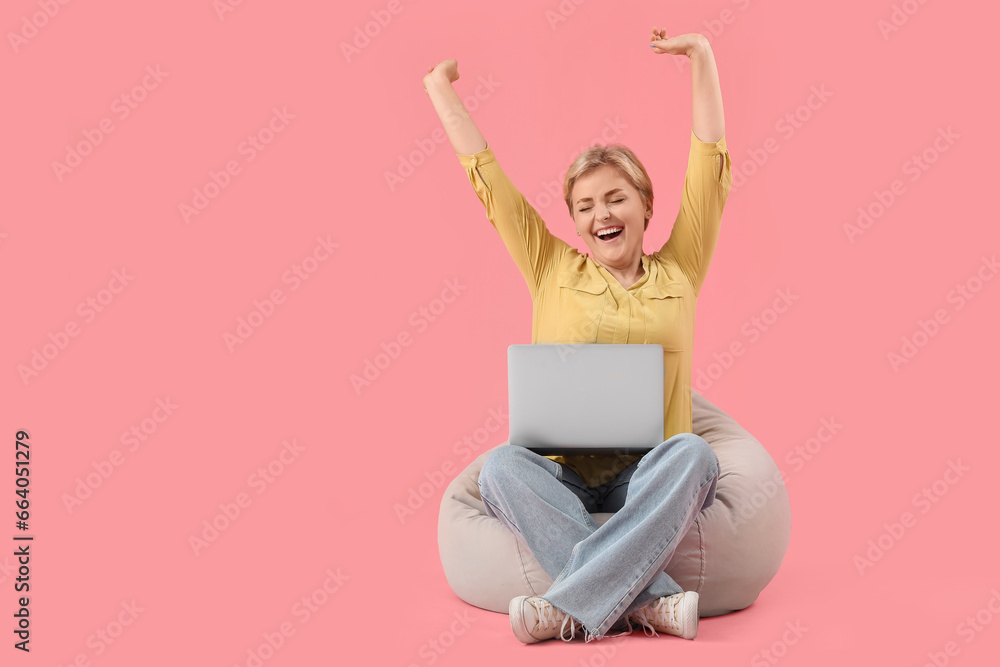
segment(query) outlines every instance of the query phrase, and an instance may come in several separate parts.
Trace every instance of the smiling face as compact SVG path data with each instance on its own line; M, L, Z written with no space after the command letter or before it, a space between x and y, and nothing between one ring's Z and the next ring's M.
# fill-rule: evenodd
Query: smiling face
M637 189L612 166L603 165L576 180L573 186L572 195L573 218L577 229L590 249L595 261L606 267L624 270L632 269L641 262L642 242L647 220L652 214L651 207L645 206ZM598 231L606 228L620 229L620 233L611 233L604 241Z

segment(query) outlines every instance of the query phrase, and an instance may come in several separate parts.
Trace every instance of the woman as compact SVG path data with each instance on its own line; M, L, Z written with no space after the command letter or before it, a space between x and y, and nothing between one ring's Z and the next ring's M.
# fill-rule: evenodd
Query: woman
M723 106L715 60L707 39L698 33L671 37L654 28L650 45L654 53L686 56L690 59L693 93L693 122L688 164L680 209L667 242L651 256L642 252L643 235L653 214L653 195L647 172L631 150L620 145L590 147L574 161L565 176L564 195L571 218L593 255L585 255L550 233L540 216L506 177L490 147L466 111L452 85L458 78L457 61L448 59L429 69L423 83L469 180L528 285L534 307L532 343L660 343L664 350L664 441L644 456L607 455L543 456L522 447L498 447L482 466L479 483L487 514L496 517L526 545L554 582L543 597L519 596L510 602L510 622L516 638L527 644L557 637L570 641L580 629L588 641L631 631L633 621L649 631L695 638L698 620L698 592L684 592L663 570L699 512L714 501L719 462L707 441L692 433L690 381L695 307L716 243L723 210L731 185L731 160L725 143ZM600 409L601 392L628 391L628 387L594 387L594 402L580 409ZM605 525L598 527L590 512L614 512Z

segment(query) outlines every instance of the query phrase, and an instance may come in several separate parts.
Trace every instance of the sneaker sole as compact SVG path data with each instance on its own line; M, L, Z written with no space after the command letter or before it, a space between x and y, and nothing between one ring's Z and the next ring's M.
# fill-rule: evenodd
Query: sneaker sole
M682 625L684 632L681 636L686 639L693 639L697 636L699 616L699 593L692 591L685 593L684 600L685 607L683 612Z

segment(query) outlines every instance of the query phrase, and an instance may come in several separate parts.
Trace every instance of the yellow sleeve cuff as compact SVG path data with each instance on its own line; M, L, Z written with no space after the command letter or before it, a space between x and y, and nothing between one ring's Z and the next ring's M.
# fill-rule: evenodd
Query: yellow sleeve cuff
M486 148L476 153L468 155L457 155L460 163L464 168L469 168L495 161L495 156L488 142Z
M712 142L706 142L701 140L697 137L692 128L691 135L691 147L696 153L706 155L722 154L727 150L725 133L718 141Z

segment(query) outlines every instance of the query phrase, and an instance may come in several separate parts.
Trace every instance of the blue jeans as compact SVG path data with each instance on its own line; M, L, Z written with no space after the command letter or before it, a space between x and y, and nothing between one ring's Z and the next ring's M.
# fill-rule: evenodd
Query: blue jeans
M525 545L554 582L542 598L583 624L587 640L604 638L613 627L624 630L628 615L660 597L683 592L679 585L663 571L700 511L713 504L719 473L719 461L708 443L695 433L680 433L664 441L604 485L591 490L570 468L520 446L499 446L487 458L479 476L479 487L487 514L500 520ZM613 516L599 528L589 512L614 512Z

